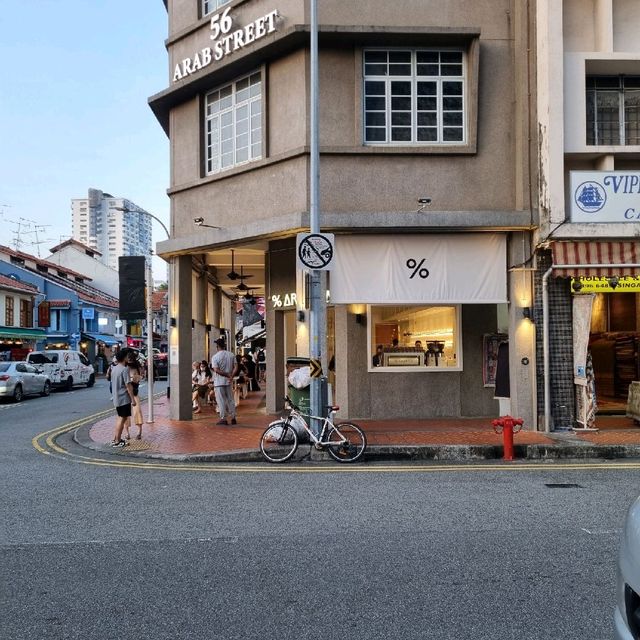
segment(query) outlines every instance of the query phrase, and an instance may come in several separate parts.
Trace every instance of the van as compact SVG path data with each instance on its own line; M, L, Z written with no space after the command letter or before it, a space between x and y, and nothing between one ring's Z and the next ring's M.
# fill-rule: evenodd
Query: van
M93 367L81 352L69 350L49 350L47 351L32 351L27 356L26 361L47 374L53 387L61 387L71 390L74 385L84 384L88 387L92 387L95 382L95 372Z

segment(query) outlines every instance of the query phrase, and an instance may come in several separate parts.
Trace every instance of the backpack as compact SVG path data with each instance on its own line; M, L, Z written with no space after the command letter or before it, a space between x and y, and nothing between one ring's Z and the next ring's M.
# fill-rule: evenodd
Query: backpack
M263 350L258 353L258 362L265 362L266 358Z

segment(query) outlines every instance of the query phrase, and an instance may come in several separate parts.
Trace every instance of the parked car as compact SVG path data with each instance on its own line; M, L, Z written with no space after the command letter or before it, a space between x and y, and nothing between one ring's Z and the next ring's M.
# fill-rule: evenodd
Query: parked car
M640 640L640 497L638 497L630 507L624 525L618 562L618 575L617 602L614 615L614 622L617 640Z
M34 351L28 354L26 359L28 363L42 369L48 376L53 387L61 387L71 390L74 385L83 384L91 388L95 382L95 372L93 367L81 352L70 350L48 350L46 351Z
M16 402L20 402L24 396L40 394L42 396L49 396L51 388L51 382L48 376L35 367L25 362L9 361L11 362L0 362L0 397L11 398Z
M162 352L158 349L154 347L153 351L154 373L154 379L168 378L168 355L166 352ZM146 359L146 349L142 350L142 354Z

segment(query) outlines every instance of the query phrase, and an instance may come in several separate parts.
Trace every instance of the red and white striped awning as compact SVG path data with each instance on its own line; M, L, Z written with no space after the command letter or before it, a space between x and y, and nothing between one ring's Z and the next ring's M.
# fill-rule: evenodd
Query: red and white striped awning
M640 266L614 266L618 265L640 265L640 242L628 241L559 241L552 244L553 267L553 275L559 277L595 276L600 277L625 276L640 276ZM567 268L559 268L564 265L580 265Z

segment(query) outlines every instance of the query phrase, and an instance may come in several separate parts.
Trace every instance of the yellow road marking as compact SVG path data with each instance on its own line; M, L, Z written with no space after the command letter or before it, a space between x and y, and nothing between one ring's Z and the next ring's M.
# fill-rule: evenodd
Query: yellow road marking
M305 474L332 473L428 473L440 472L503 471L594 470L640 470L640 462L574 462L566 463L541 460L535 463L518 461L486 464L460 462L449 465L418 465L403 463L399 465L348 465L311 467L285 463L281 465L249 463L203 463L159 462L141 462L125 460L104 460L99 458L74 454L59 446L55 441L56 437L90 422L112 414L113 410L108 409L39 434L32 439L32 445L40 453L71 460L78 463L96 466L138 469L230 473L301 473Z

